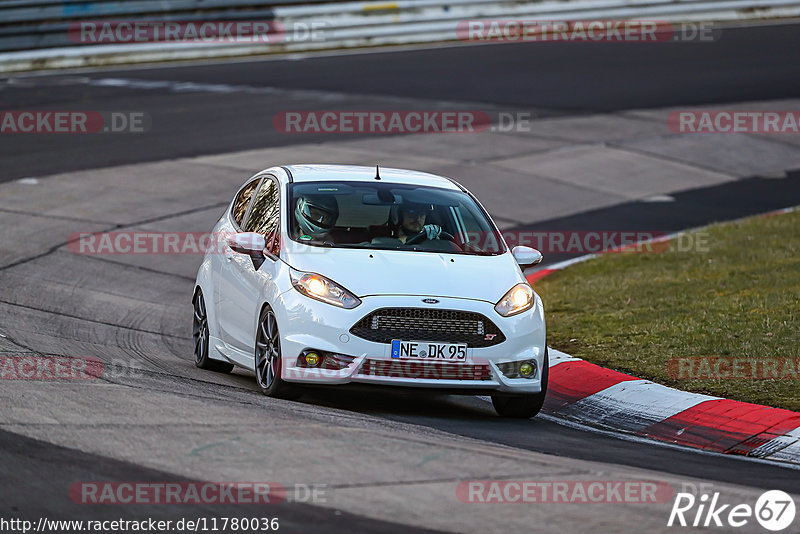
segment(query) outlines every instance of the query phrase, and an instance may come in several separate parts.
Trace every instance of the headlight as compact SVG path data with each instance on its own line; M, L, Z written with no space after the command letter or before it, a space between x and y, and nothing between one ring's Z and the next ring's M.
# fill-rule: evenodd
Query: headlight
M329 279L319 274L303 272L291 269L290 274L293 286L301 293L313 299L347 309L351 309L356 307L361 304L360 300L346 289Z
M496 304L495 309L501 316L508 317L523 312L533 307L534 303L534 292L530 285L526 283L519 283L506 293L500 301Z

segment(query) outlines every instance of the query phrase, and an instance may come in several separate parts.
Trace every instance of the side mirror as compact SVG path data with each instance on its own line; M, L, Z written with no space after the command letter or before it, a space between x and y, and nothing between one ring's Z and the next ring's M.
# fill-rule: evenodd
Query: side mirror
M264 236L254 232L244 232L235 234L227 238L227 244L233 251L239 253L257 257L263 257L266 244Z
M524 246L517 246L512 249L512 255L521 267L526 267L538 264L542 261L543 255L538 250Z

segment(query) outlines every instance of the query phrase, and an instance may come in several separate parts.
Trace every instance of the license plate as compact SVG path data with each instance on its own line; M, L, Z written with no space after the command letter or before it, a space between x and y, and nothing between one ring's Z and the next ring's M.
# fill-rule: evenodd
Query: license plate
M465 362L467 354L467 344L438 343L434 342L393 340L391 346L391 357L397 359L406 359L429 360L461 362Z

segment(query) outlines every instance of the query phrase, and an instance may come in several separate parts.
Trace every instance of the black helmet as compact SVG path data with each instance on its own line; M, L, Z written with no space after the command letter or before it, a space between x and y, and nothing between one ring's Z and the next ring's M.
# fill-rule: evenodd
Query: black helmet
M339 215L339 209L337 199L332 195L315 195L308 194L299 196L296 203L295 216L298 224L302 232L309 235L319 235L332 228L335 224Z

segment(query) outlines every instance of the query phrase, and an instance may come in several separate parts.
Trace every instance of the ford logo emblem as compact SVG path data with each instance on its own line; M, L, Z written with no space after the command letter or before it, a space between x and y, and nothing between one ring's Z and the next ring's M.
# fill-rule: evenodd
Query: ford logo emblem
M429 304L438 304L440 301L436 299L432 298L425 298L427 299L422 299L422 302Z

